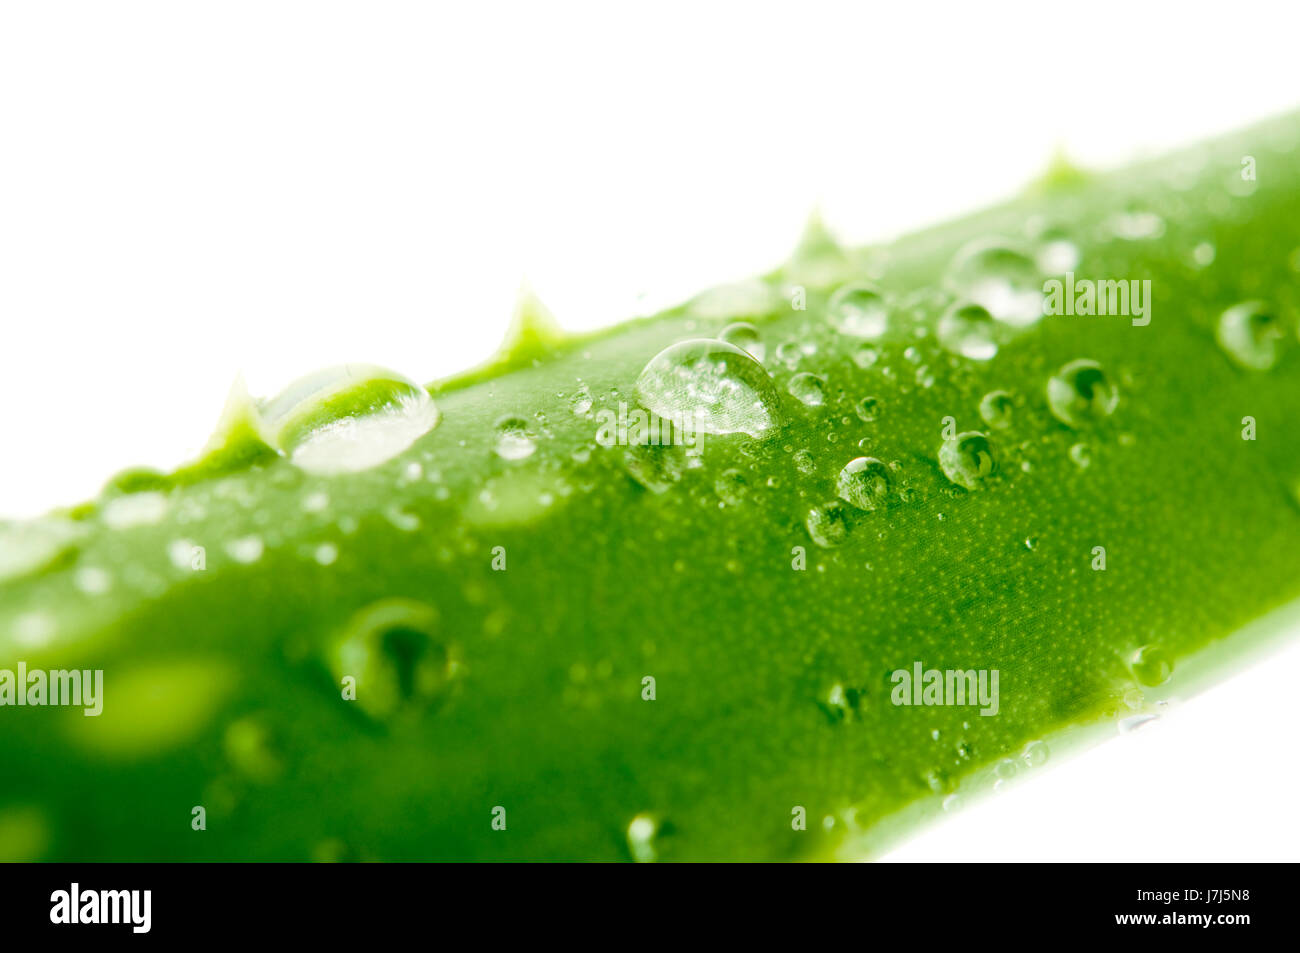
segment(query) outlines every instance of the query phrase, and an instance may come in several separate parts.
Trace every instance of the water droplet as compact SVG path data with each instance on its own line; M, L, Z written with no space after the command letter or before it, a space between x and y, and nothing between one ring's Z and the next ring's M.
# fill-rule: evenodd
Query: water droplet
M767 352L759 332L755 326L747 322L735 322L723 328L719 335L719 340L732 345L746 352L761 363L764 359Z
M951 352L973 360L986 361L997 355L999 330L990 312L982 305L970 303L958 303L949 308L941 318L937 330L937 335L940 345Z
M1154 212L1138 206L1134 206L1111 217L1109 224L1111 232L1118 238L1129 241L1143 240L1157 238L1164 234L1165 226L1164 220Z
M438 637L437 612L429 605L411 600L390 599L375 603L353 616L330 650L329 663L337 685L347 676L355 679L355 704L372 717L381 720L403 715L414 715L433 708L444 701L459 671L456 655L449 645Z
M326 542L321 544L315 548L313 555L316 562L323 566L331 565L338 559L338 549L335 544Z
M1073 242L1064 238L1053 238L1042 245L1037 251L1036 261L1039 268L1044 274L1059 275L1072 270L1078 265L1081 259L1080 248Z
M321 491L315 491L304 496L301 503L303 511L314 513L318 513L323 511L329 506L329 498L327 494Z
M1014 411L1013 397L1006 390L994 390L986 394L981 400L979 411L981 417L989 427L997 429L1006 429L1012 422Z
M297 381L261 409L269 442L291 458L295 465L311 473L328 474L359 471L384 463L401 453L436 426L441 416L427 391L393 372L367 365L345 365L321 371Z
M626 836L630 855L635 862L648 863L656 861L659 856L655 841L659 830L659 824L653 816L643 813L635 816L628 825Z
M161 521L166 513L168 505L166 496L162 492L151 491L131 494L114 498L106 503L102 511L103 522L113 529L125 529L145 525L153 525Z
M1131 668L1135 678L1142 686L1153 687L1163 684L1170 678L1173 670L1173 662L1166 652L1157 645L1145 645L1138 650L1131 663Z
M1068 426L1075 428L1106 418L1113 413L1119 401L1119 392L1097 362L1086 359L1079 359L1066 364L1047 383L1047 397L1050 410L1057 419Z
M951 482L968 490L976 490L985 478L994 472L995 464L991 445L986 436L978 431L967 431L943 442L938 454L941 469Z
M871 396L866 396L857 402L854 407L857 416L864 422L874 422L877 418L879 410L879 403L878 398Z
M238 562L248 564L255 562L264 554L264 544L262 539L256 536L248 536L232 540L227 543L225 548L227 553Z
M1247 301L1229 308L1221 315L1216 328L1216 340L1230 359L1245 369L1263 371L1271 369L1281 356L1287 335L1280 321L1261 301Z
M859 457L846 464L838 475L836 484L837 494L844 501L862 510L872 511L883 505L891 489L892 481L887 466L880 460L868 457Z
M1050 750L1047 744L1039 739L1027 744L1021 755L1021 759L1027 767L1032 768L1039 767L1046 763L1050 756Z
M87 531L84 527L68 519L60 517L48 517L40 519L0 525L0 582L15 579L47 568L73 549L76 543Z
M574 415L579 416L585 416L591 409L594 402L592 393L588 385L584 383L578 388L570 398L570 407Z
M743 501L748 491L747 481L744 475L740 470L732 468L723 472L715 482L715 490L720 499L726 504L731 506L738 505Z
M981 240L968 245L956 255L947 276L947 283L961 297L982 306L996 319L1012 326L1024 326L1036 323L1043 315L1043 295L1039 272L1034 262L1021 252L993 241Z
M194 569L194 563L197 547L193 541L186 539L178 539L171 542L167 548L168 558L176 568L188 571Z
M78 569L74 577L75 586L84 593L91 595L96 595L108 592L112 584L112 577L106 570L96 567L83 567Z
M806 449L802 449L793 454L793 460L796 467L801 473L809 474L815 472L817 468L815 459L810 451Z
M845 542L849 534L848 512L845 506L836 500L813 507L809 510L805 519L805 524L810 537L815 544L824 548L832 548Z
M873 340L882 336L888 327L888 312L883 298L877 289L867 284L857 283L844 286L833 293L827 305L828 321L840 332L849 336Z
M801 372L790 379L788 386L788 392L806 406L822 406L826 399L826 383L820 376L807 372Z
M873 347L867 345L863 345L855 349L852 356L855 364L860 368L867 369L875 365L879 359L879 352Z
M1216 249L1214 245L1208 242L1201 242L1192 250L1191 259L1194 266L1198 268L1204 268L1212 264L1216 256Z
M778 423L779 398L770 377L764 368L743 350L725 342L695 339L670 345L649 361L637 380L637 391L648 409L679 426L710 434L746 433L757 437Z
M1038 548L1039 540L1037 537L1028 537L1023 540L1023 544L1026 549L1030 551L1034 551Z
M494 448L497 455L504 459L513 461L523 459L535 452L537 444L530 433L528 422L520 416L508 415L497 420L495 426L497 437Z
M1081 468L1086 468L1090 465L1092 457L1091 448L1085 443L1081 442L1077 442L1070 447L1068 452L1071 459L1075 464Z
M996 765L994 771L996 777L1000 780L1010 780L1014 778L1018 772L1018 765L1016 761L1011 759L1002 759Z

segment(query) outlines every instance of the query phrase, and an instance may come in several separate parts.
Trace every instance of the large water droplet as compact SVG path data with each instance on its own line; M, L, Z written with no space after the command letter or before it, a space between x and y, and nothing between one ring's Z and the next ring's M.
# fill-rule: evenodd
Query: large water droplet
M948 351L973 360L986 361L996 356L998 349L999 328L988 310L983 305L972 303L958 303L949 308L940 319L937 330L938 342Z
M1037 322L1043 315L1043 297L1041 279L1036 265L1027 255L994 241L980 240L964 247L955 257L947 275L947 284L960 296L984 307L997 320L1016 326L1025 326Z
M1262 371L1271 369L1277 362L1283 351L1287 335L1282 323L1266 305L1258 301L1247 301L1227 309L1220 317L1216 327L1216 340L1230 359L1245 369Z
M755 326L747 322L735 322L725 327L719 334L719 339L744 351L761 363L765 358L766 349L759 332Z
M838 501L830 501L810 509L805 519L805 524L810 537L815 544L824 548L831 548L839 545L847 540L849 533L848 513L846 507Z
M460 668L453 651L438 635L437 612L427 604L410 600L390 599L373 604L354 615L331 649L328 662L338 685L348 676L355 680L355 704L372 717L383 720L401 715L414 715L434 707L444 701Z
M969 430L943 442L938 454L940 467L951 482L968 490L976 490L985 478L995 471L995 463L991 446L986 436L979 432Z
M862 510L872 511L885 503L893 483L888 468L879 458L859 457L846 464L837 477L837 495L846 502Z
M679 426L710 434L746 433L757 437L778 423L779 397L768 373L753 357L733 345L721 341L694 339L670 345L649 361L638 378L636 388L646 408Z
M1105 418L1113 413L1119 401L1119 390L1096 361L1080 359L1067 364L1048 380L1047 397L1050 410L1057 419L1074 429Z
M351 472L367 469L392 459L436 426L441 416L427 391L396 373L368 365L343 365L314 373L291 384L284 392L261 409L268 440L304 471L325 474Z
M832 326L845 335L871 340L881 337L888 328L888 313L883 297L875 287L863 282L842 286L830 298L827 307L827 317Z

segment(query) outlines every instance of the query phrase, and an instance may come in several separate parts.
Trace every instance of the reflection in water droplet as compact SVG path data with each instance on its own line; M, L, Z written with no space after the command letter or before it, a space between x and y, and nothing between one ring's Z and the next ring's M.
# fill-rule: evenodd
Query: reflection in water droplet
M1173 670L1173 661L1164 650L1156 645L1147 645L1140 648L1134 657L1131 666L1133 673L1139 684L1148 687L1154 687L1162 684L1168 680Z
M716 434L745 433L757 437L778 423L779 398L770 377L764 368L743 350L721 341L694 339L669 346L649 361L637 380L637 390L644 405L653 412L679 426L702 433Z
M981 400L979 410L981 417L988 426L997 429L1006 429L1012 423L1014 408L1013 400L1010 394L1004 390L994 390L986 394Z
M794 375L788 385L788 392L806 406L822 406L826 399L826 385L824 380L816 375L808 372L804 372Z
M969 244L956 255L946 278L948 286L962 298L983 306L997 320L1013 326L1026 326L1038 322L1043 316L1043 293L1039 272L1034 262L1021 252L993 241L982 240Z
M761 363L765 358L766 350L759 332L755 326L747 322L736 322L725 327L719 334L719 339L744 351Z
M814 507L810 509L805 519L805 524L810 537L815 544L824 548L830 548L840 545L847 540L849 533L848 515L846 507L838 501L831 501Z
M364 470L392 459L436 426L441 416L426 390L393 372L369 365L345 365L324 370L297 381L261 409L268 441L302 469L312 473L329 474Z
M840 287L831 297L827 305L827 314L830 324L843 334L854 337L873 340L882 336L888 328L888 315L884 300L879 291L871 285L859 283Z
M1096 361L1081 359L1065 364L1047 383L1047 397L1050 410L1057 419L1068 426L1076 428L1106 418L1113 413L1119 401L1119 391Z
M1267 371L1276 364L1283 351L1287 335L1282 323L1266 305L1258 301L1247 301L1227 309L1221 316L1216 327L1216 339L1227 356L1240 366L1248 370Z
M880 460L868 457L859 457L846 464L838 476L836 486L838 497L861 510L872 511L884 504L890 492L892 481L887 466Z
M978 489L985 478L995 471L995 463L991 446L985 434L969 430L943 442L938 455L941 468L951 482L968 490Z
M973 360L986 361L997 355L999 328L987 308L978 304L960 303L949 308L938 322L937 335L940 345L950 352Z

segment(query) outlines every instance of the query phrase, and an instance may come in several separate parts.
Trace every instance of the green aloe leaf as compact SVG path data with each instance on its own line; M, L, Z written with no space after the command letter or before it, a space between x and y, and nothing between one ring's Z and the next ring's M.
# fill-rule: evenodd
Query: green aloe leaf
M103 670L102 714L36 705L3 709L0 854L12 859L789 859L869 857L927 817L1193 688L1266 639L1300 593L1300 348L1296 348L1300 254L1300 119L1293 117L1112 175L1060 168L1009 204L875 248L843 249L815 223L787 265L752 282L716 289L678 308L583 338L564 334L534 300L524 300L504 351L488 365L428 389L362 364L309 377L275 400L255 401L237 386L208 452L176 473L121 473L94 502L0 530L0 670ZM898 671L998 671L997 705L897 705ZM1041 314L1054 277L1078 304L1088 282L1125 282L1129 315Z

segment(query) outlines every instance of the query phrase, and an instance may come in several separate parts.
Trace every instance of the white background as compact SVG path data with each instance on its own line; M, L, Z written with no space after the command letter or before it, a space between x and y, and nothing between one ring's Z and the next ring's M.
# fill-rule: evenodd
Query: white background
M605 325L778 264L814 205L847 241L878 240L1003 198L1040 171L1057 146L1085 164L1105 166L1246 124L1300 103L1293 10L1236 3L1199 15L1187 5L791 4L571 4L236 3L41 2L0 4L0 402L4 407L0 516L30 515L95 494L105 475L130 464L173 467L202 446L237 370L262 395L315 368L344 361L372 361L429 381L489 356L524 277L569 328ZM1297 647L1166 716L1160 724L1050 770L950 819L899 850L895 858L1299 858L1291 671L1300 670Z

